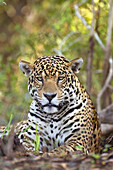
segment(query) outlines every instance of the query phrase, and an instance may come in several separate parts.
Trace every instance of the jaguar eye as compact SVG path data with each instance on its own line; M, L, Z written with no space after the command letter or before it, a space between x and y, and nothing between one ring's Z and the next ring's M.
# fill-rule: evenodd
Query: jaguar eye
M42 82L43 82L43 77L36 77L37 81Z
M65 77L63 76L59 77L58 78L58 82L62 82L63 81Z

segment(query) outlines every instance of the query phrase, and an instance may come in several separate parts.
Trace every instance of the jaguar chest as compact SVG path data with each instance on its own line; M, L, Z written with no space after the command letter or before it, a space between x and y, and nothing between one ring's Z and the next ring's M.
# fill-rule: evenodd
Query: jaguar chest
M29 120L30 120L29 124L32 128L27 131L31 131L31 129L33 129L32 134L30 137L31 138L35 141L36 141L36 133L37 133L40 135L40 148L42 151L43 147L46 147L48 150L49 151L57 147L62 145L67 142L70 137L76 132L78 133L80 129L80 122L79 118L75 117L75 111L74 109L70 109L68 112L68 115L66 112L63 117L58 118L57 116L48 116L37 114L35 114L31 112L29 112L28 117L29 115ZM37 132L36 131L36 125L37 127Z

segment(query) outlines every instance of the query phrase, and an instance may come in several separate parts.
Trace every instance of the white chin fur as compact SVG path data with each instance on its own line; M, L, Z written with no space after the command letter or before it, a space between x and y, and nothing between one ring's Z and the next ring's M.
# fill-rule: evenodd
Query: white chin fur
M43 111L44 109L44 112L49 113L54 113L58 111L59 110L55 107L50 107L46 106L48 107L44 107Z

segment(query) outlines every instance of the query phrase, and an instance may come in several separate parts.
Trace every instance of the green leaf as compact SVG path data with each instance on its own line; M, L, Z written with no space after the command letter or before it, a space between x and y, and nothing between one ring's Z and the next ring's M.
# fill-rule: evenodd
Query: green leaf
M95 159L99 159L100 157L100 155L98 154L93 153L92 155Z

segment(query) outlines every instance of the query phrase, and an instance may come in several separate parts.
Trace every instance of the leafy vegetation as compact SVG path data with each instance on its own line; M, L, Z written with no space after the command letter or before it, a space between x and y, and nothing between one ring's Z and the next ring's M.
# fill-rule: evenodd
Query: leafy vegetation
M86 28L92 25L93 15L93 6L91 0L68 0L70 1L62 0L22 0L23 1L17 0L0 0L0 125L8 125L2 135L2 139L6 131L10 131L9 127L12 121L14 123L27 118L27 113L31 102L31 98L27 90L27 79L19 69L18 64L21 59L32 62L40 56L55 54L63 54L66 58L70 60L75 58L82 57L84 61L83 67L78 75L80 80L86 88L87 77L86 79L88 56L90 50L89 46L91 33L91 29ZM55 156L51 155L46 155L43 159L38 152L36 156L25 152L18 153L18 141L16 144L16 152L14 149L15 137L9 133L8 140L4 141L0 140L0 165L1 169L27 169L31 168L48 169L76 169L88 169L92 168L112 169L113 155L113 137L111 137L111 143L106 145L103 150L103 154L94 154L87 156L83 155L82 151L82 147L78 146L76 147L81 151L67 154L62 150L61 154ZM103 68L105 57L105 51L96 39L94 39L94 43L93 60L91 97L96 107L96 101L97 95L102 88L103 74ZM94 30L98 35L104 47L106 46L107 33L108 27L108 19L110 6L109 5L108 0L94 0L95 22ZM40 133L37 132L37 125L36 127L36 131L35 154L39 148ZM75 6L77 7L82 18L79 18L76 13ZM113 43L111 43L111 54L113 54ZM27 127L22 133L23 133L32 127ZM87 24L87 26L83 23L83 19ZM113 86L113 79L110 84ZM57 141L54 145L58 145ZM13 159L12 162L8 160ZM112 102L113 100L113 94L112 97Z
M0 5L7 5L5 1L1 0L0 1Z
M31 102L31 99L28 93L27 88L27 78L23 76L19 69L18 64L21 59L32 62L39 56L46 55L54 54L58 54L59 50L70 60L76 57L82 57L84 61L84 64L79 75L81 81L85 87L86 81L86 68L87 58L89 47L88 47L90 32L82 22L75 14L74 5L81 3L79 10L81 14L85 19L89 25L91 25L92 19L92 5L90 0L84 1L72 0L68 1L62 0L49 1L45 0L41 1L39 0L35 0L32 2L29 0L18 1L11 0L13 1L6 1L7 5L1 5L0 8L0 38L0 81L0 115L1 119L0 124L7 124L11 114L13 113L14 117L12 122L16 122L26 118L28 109ZM102 73L104 58L104 51L95 39L95 46L93 60L93 76L91 94L93 100L96 106L96 97L102 86ZM109 6L107 0L101 1L95 0L95 28L104 45L106 43L107 25ZM5 4L5 2L1 0L0 3ZM112 51L113 53L113 49L111 46Z

